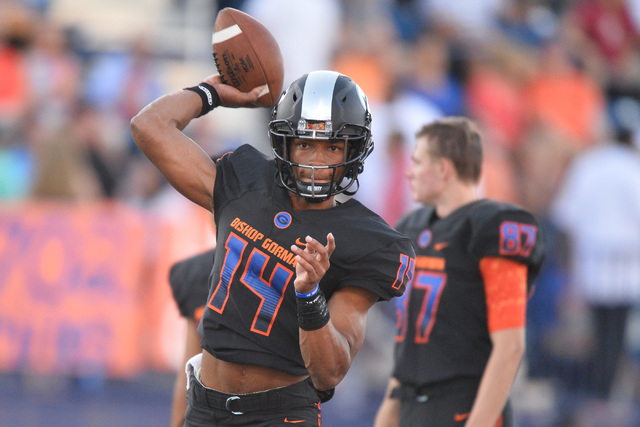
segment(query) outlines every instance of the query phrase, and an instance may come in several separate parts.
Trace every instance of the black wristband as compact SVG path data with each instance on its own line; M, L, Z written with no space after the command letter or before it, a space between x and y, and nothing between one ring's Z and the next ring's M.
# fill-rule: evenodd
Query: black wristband
M202 101L202 108L200 114L196 117L200 117L206 114L215 108L221 105L220 98L217 92L213 86L207 83L203 82L196 86L192 87L184 88L184 90L192 91L199 95Z
M318 290L313 296L306 298L296 296L297 304L297 314L299 326L302 329L306 331L310 331L319 329L325 326L329 321L330 317L325 297L322 291Z

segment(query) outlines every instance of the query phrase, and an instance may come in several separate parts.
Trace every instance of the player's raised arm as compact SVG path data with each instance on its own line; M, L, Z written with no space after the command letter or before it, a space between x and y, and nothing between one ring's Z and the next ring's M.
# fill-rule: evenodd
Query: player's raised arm
M246 94L230 86L221 83L219 76L210 76L199 85L163 96L149 104L131 120L131 129L134 140L139 148L159 170L172 186L190 200L208 210L212 210L214 185L216 173L216 168L209 155L181 131L193 120L221 105L227 107L254 107L260 92L259 87Z
M198 85L162 97L145 107L131 122L132 134L137 145L175 188L190 200L209 210L213 209L213 191L217 169L208 155L181 131L195 118L206 114L218 106L235 108L242 107L270 107L274 105L281 91L284 74L282 55L276 40L261 23L245 13L232 8L224 8L219 12L215 22L212 40L212 51L218 74L209 77ZM248 67L243 61L253 64Z

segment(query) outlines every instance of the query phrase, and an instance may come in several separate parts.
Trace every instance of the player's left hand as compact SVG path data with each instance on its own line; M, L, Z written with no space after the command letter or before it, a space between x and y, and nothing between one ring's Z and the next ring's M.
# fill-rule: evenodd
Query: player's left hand
M306 243L306 248L302 249L296 245L291 246L292 252L296 253L296 277L294 284L296 291L300 293L307 293L313 290L322 278L330 266L330 257L335 248L335 239L332 233L327 234L327 245L325 246L315 239L309 236L305 238Z

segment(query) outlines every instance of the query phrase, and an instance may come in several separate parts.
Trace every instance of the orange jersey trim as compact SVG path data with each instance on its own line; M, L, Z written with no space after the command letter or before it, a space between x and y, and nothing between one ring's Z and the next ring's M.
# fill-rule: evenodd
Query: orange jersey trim
M481 260L479 266L483 278L487 308L488 328L490 333L505 329L525 327L525 323L527 296L527 266L519 262L503 258L493 257L486 257Z
M444 258L427 256L416 256L415 263L416 261L416 268L423 269L442 271L445 269L446 263Z

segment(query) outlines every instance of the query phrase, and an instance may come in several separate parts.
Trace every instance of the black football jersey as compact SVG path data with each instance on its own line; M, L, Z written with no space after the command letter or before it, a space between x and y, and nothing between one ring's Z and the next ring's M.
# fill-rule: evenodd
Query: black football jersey
M199 322L207 298L209 287L209 277L212 269L214 258L214 250L212 249L177 262L170 268L169 281L173 295L181 315L186 318Z
M230 362L265 366L297 375L308 374L300 352L296 302L293 283L295 278L295 257L289 248L295 244L304 247L307 234L326 245L326 235L332 232L337 245L330 259L331 266L319 284L328 301L338 289L349 286L365 288L384 301L402 295L413 271L414 250L410 240L390 227L378 216L353 199L328 210L292 210L288 191L275 183L276 165L250 145L244 145L217 161L217 175L214 194L214 215L217 232L217 247L207 303L199 329L203 348L218 358Z
M464 206L442 219L437 218L433 207L424 207L408 214L400 220L396 228L412 238L416 251L416 264L415 273L404 295L396 301L397 324L395 352L394 376L403 383L417 386L464 376L481 377L492 347L488 329L487 309L483 280L479 266L480 260L486 256L507 258L526 264L528 268L528 285L531 286L541 267L544 249L537 222L530 213L513 205L487 200L479 200Z

